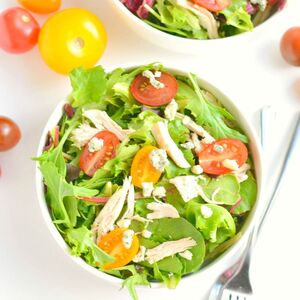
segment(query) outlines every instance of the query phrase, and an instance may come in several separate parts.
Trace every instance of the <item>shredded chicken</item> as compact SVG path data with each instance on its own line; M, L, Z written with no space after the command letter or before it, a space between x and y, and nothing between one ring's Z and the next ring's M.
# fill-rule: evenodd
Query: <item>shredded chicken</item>
M134 193L134 187L131 183L128 193L127 198L127 208L123 215L121 219L117 222L118 226L127 228L130 226L131 220L130 220L132 217L134 213L135 198Z
M183 123L187 128L203 138L201 141L201 142L205 144L209 144L215 141L215 139L201 126L196 123L189 117L179 113L177 113L176 116L177 118L181 119Z
M97 110L98 109L94 109L92 110L88 110L83 112L83 116L84 116L90 120L95 126L97 128L100 130L106 129L110 131L115 134L118 138L119 140L123 141L127 136L129 134L133 132L134 131L130 129L126 130L121 128L116 122L111 119L105 111Z
M175 207L170 204L165 203L157 201L158 202L152 202L148 204L147 205L147 209L148 209L154 212L147 214L147 219L153 220L152 219L171 218L178 218L180 217L178 212Z
M206 9L198 5L186 0L177 0L177 5L178 5L187 9L191 11L196 15L198 16L200 25L207 30L208 35L210 39L214 39L219 38L218 29L218 24L211 12L210 12Z
M191 136L192 143L194 144L194 150L196 154L200 153L202 151L203 147L203 146L196 133L192 133Z
M89 122L85 122L82 124L77 128L73 130L71 135L71 139L73 142L74 146L78 147L76 148L81 148L87 144L97 133L104 129L104 128L101 129L92 127L87 123Z
M153 125L152 129L152 133L154 137L160 148L164 149L173 160L179 168L188 168L191 166L185 158L183 154L172 139L168 131L168 128L167 123L160 121Z
M131 220L135 220L143 223L148 223L153 221L142 217L139 215L135 215L131 217Z
M165 242L151 249L148 249L145 256L147 261L151 264L152 264L161 260L166 257L168 257L185 251L190 249L196 245L197 245L196 241L189 237L188 238L184 238L179 240Z
M120 214L125 202L127 194L130 188L131 184L131 177L125 179L122 188L117 191L112 195L98 215L95 220L92 226L92 231L94 239L97 243L101 240L102 236L108 232L114 229L114 224Z

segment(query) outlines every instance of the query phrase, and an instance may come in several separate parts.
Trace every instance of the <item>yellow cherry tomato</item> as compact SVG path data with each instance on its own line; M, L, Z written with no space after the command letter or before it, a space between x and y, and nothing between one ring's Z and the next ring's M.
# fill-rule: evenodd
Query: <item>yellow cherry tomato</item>
M149 182L156 183L159 179L162 173L156 169L155 169L150 160L150 153L154 150L159 148L157 148L149 145L144 147L137 152L134 158L132 163L131 168L132 183L137 187L143 188L142 187L142 183L145 182Z
M41 55L48 66L55 71L62 74L67 74L75 68L83 66L81 67L89 68L95 65L102 55L106 47L107 39L105 29L98 17L92 13L84 9L76 8L70 8L59 12L50 17L41 30L39 38L39 47Z
M123 234L128 229L124 228L117 228L105 235L100 241L98 245L101 249L115 258L115 262L105 264L103 267L105 270L109 270L115 268L124 266L128 264L135 257L139 250L139 241L136 235L134 233L132 240L131 246L128 248L125 247L123 243Z
M51 13L56 11L60 8L61 4L61 0L18 0L19 3L25 8L33 12L42 14L46 14Z

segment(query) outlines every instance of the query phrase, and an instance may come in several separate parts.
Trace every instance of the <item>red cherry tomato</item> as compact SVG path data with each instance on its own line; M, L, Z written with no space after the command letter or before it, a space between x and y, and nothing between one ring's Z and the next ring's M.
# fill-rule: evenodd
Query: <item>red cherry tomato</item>
M21 137L21 133L19 128L16 124L15 122L10 119L3 116L0 116L0 151L5 151L10 149L14 147L19 141Z
M293 27L286 31L281 40L280 47L281 53L284 59L290 64L296 66L300 66L300 27Z
M103 146L100 150L93 152L89 152L89 144L85 145L83 152L81 154L79 164L80 169L86 174L92 177L96 171L100 168L109 160L115 157L116 153L116 146L120 143L116 135L109 131L103 130L95 135L93 138L95 137L103 140Z
M0 14L0 47L7 52L16 54L25 52L30 50L37 44L39 32L39 26L37 22L30 13L22 8L16 7L7 9Z
M140 74L135 78L131 85L130 90L134 98L139 102L146 105L151 106L157 106L164 105L170 102L176 96L178 89L178 85L177 81L174 76L168 73L162 72L160 77L156 79L165 85L163 88L156 88L150 83L149 79Z
M239 166L243 165L246 161L248 157L248 151L246 146L239 140L227 138L225 138L216 141L208 145L198 154L199 162L205 173L217 175L224 174L232 172L233 171L223 166L222 163L225 159L235 160Z
M210 11L214 12L218 12L223 10L231 4L231 0L192 0L194 3L200 6L205 8Z

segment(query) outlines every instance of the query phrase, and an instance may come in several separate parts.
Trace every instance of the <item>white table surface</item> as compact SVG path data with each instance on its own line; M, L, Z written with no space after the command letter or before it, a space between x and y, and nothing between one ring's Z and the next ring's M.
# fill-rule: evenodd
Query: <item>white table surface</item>
M29 159L35 155L42 129L49 115L59 101L65 97L70 90L68 78L55 74L44 65L36 48L27 54L16 56L0 52L0 114L13 118L21 126L23 138L16 148L11 151L0 154L0 165L2 169L0 184L0 300L33 300L130 299L127 292L100 280L87 273L76 265L63 253L50 234L41 216L35 191L34 172L34 163ZM78 6L93 10L103 21L108 32L108 47L100 63L108 68L122 64L133 64L160 61L179 68L183 67L197 73L202 77L212 82L236 101L243 112L255 124L258 109L264 105L272 105L277 116L271 115L269 124L267 153L266 158L269 174L273 174L278 166L286 147L286 140L300 105L300 69L287 65L281 58L278 47L281 34L291 26L300 25L299 13L300 9L300 0L290 0L289 9L275 20L267 31L261 31L242 44L211 49L204 48L198 56L186 56L159 48L149 42L142 40L123 23L112 8L108 0L64 0L64 7ZM299 187L299 176L300 158L293 165L261 235L254 253L252 269L252 280L255 293L254 299L300 299L299 284L299 214L300 210ZM144 290L140 292L140 299L182 299L188 296L190 300L201 298L201 282L192 285L187 283L179 285L176 291L162 290ZM1 0L0 9L16 4L15 0ZM46 19L39 17L40 22Z

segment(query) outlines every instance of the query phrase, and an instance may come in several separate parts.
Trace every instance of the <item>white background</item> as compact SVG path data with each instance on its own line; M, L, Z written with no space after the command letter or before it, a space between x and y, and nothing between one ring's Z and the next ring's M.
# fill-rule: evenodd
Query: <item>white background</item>
M37 49L20 56L6 54L0 50L0 115L5 115L14 119L22 129L23 138L16 148L9 152L0 153L0 164L2 171L0 182L0 300L29 300L130 299L127 293L94 277L78 267L63 253L50 234L41 216L35 191L34 172L34 163L29 159L35 155L42 129L49 115L59 101L65 97L70 90L68 78L55 74L45 66L40 57ZM291 26L300 25L300 3L296 0L289 0L289 6L285 12L270 22L268 27L253 35L245 42L232 46L229 39L222 47L211 49L204 47L197 56L180 54L159 48L148 41L142 40L120 19L108 0L64 0L64 7L76 6L88 8L100 17L108 31L108 47L100 62L105 67L110 68L119 64L135 64L161 61L177 68L184 67L213 83L233 99L255 126L258 109L264 105L272 105L273 109L268 127L268 143L265 159L268 170L269 180L273 176L282 158L300 103L300 69L287 65L282 59L279 52L279 41L283 32ZM252 281L255 293L255 299L300 299L299 284L299 217L300 213L299 184L299 175L300 160L298 156L285 179L285 183L263 230L254 253L252 268ZM201 286L201 282L185 282L174 291L140 290L140 299L182 299L187 297L191 300L200 298L206 287ZM0 9L17 4L12 0L1 0ZM46 18L38 17L42 24Z

